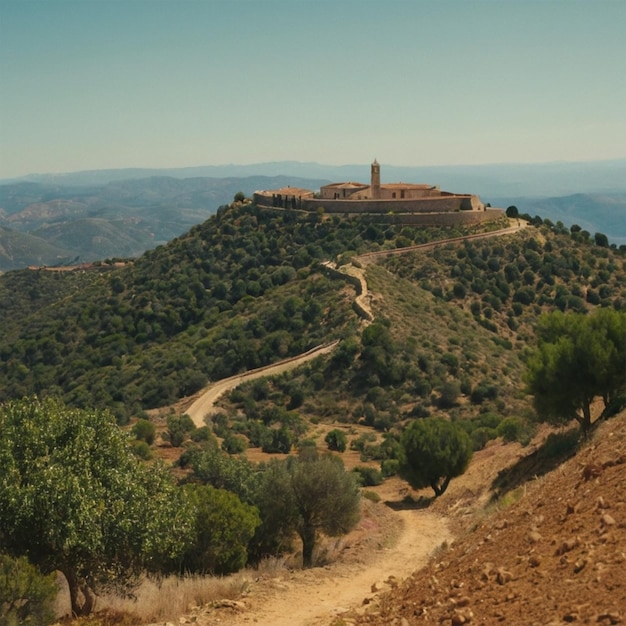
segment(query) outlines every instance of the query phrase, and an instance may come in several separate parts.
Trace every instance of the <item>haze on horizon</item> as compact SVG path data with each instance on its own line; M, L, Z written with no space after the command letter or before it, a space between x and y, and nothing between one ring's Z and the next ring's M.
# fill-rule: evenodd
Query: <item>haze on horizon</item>
M622 0L476 1L265 0L149 1L0 0L0 179L32 174L129 167L162 168L287 160L339 164L368 162L375 157L389 164L410 166L604 160L626 158L626 40L623 36L626 6Z

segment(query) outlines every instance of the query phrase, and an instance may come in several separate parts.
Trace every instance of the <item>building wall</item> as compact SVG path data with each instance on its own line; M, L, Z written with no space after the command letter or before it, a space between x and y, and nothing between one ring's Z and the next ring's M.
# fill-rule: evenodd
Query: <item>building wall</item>
M505 216L505 211L501 209L488 208L483 211L465 211L446 213L416 213L406 214L383 215L377 218L389 223L420 226L443 226L466 225L473 225L495 221Z
M473 211L481 211L484 207L478 196L462 195L450 195L428 198L397 200L363 200L359 201L322 199L302 199L300 209L315 211L322 206L327 213L358 213L362 214L373 213L411 213Z

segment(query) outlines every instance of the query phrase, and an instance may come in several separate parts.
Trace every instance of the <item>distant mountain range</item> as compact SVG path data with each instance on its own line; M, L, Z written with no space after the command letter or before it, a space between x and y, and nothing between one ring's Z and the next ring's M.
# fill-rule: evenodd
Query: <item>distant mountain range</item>
M259 189L270 189L291 185L315 190L331 181L369 181L369 165L349 165L337 166L288 161L250 165L229 165L157 170L149 169L98 170L63 174L32 175L17 179L0 181L0 272L32 265L54 265L79 261L83 262L115 257L135 257L186 232L192 226L202 222L240 191L248 195ZM382 182L426 182L440 185L442 189L464 193L476 193L493 206L516 205L521 212L561 221L568 227L575 223L591 233L604 232L615 245L626 244L626 160L584 163L554 163L534 165L507 165L404 167L382 165Z
M394 166L381 162L381 182L408 182L437 184L446 190L479 194L490 201L489 197L561 196L582 193L626 193L626 159L585 162L558 162L535 164L515 164L436 166ZM156 177L168 177L182 179L205 177L224 179L237 178L280 177L312 179L330 181L369 181L369 164L331 165L309 162L281 161L244 165L223 165L160 169L117 169L85 171L61 174L34 174L16 179L0 180L0 185L21 182L32 182L68 186L102 185L116 181Z

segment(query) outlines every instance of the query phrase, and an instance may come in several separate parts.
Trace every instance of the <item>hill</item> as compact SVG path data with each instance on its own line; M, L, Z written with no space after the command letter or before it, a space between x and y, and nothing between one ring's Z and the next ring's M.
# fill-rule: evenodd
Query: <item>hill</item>
M11 229L11 236L0 230L0 272L32 265L54 265L77 261L86 262L114 257L135 257L182 234L192 226L201 223L220 206L230 201L238 191L248 195L259 189L275 189L290 185L314 190L333 180L361 180L366 166L326 166L314 163L280 162L242 166L218 166L161 170L130 169L33 176L0 184L0 228ZM493 206L517 205L522 213L539 214L555 222L561 221L567 226L577 224L591 233L602 232L617 246L626 243L624 212L624 161L609 162L459 167L428 167L418 168L386 166L385 173L389 180L421 181L435 183L446 189L476 193ZM11 255L10 248L17 239L22 249L32 248L34 254ZM38 239L22 238L23 233Z
M1 278L0 386L2 399L54 389L72 404L107 406L123 421L146 410L168 405L199 390L207 382L273 362L343 336L345 340L328 363L320 362L274 389L271 404L304 409L317 420L351 414L347 421L362 419L383 430L405 415L435 414L440 411L477 417L476 428L496 428L477 414L519 415L524 409L513 391L521 386L521 353L530 339L537 314L553 309L585 311L595 306L625 306L624 261L618 252L561 228L542 225L507 238L448 245L368 264L365 274L372 283L376 323L362 331L352 308L353 288L343 278L329 275L319 262L331 259L349 260L355 253L392 248L455 235L450 229L419 229L350 218L301 217L296 213L258 209L252 205L233 205L184 235L118 269L110 265L60 274L43 271L10 272ZM254 388L234 399L240 411L252 393L257 411L271 408Z
M253 483L240 480L257 472L240 454L262 461L313 445L322 448L331 430L343 432L350 464L365 487L398 485L401 434L408 422L429 416L446 418L466 430L479 459L488 464L479 466L464 485L470 493L456 496L453 508L470 510L490 489L505 502L528 476L548 471L530 462L483 483L499 466L487 462L501 441L517 441L515 450L532 442L536 428L529 398L524 392L525 357L532 346L538 316L551 310L589 312L598 307L626 308L626 263L623 252L586 233L536 218L527 227L509 229L509 219L474 238L476 230L464 228L417 228L394 223L386 216L353 218L259 208L246 201L233 203L179 237L129 262L95 264L66 271L24 270L0 275L0 401L27 395L60 396L71 406L108 408L122 425L132 426L134 451L145 459L163 457L180 480L195 480L242 494ZM230 391L199 427L184 413L206 384L290 357L338 340L337 348L275 377L252 380ZM546 453L551 460L571 451L572 439L557 440L557 450ZM419 508L430 503L423 496L397 505ZM137 425L151 429L149 441L138 436ZM355 305L358 291L367 303Z
M273 188L304 182L283 177L211 178L189 178L184 180L163 176L113 181L105 184L81 186L51 183L20 182L0 185L0 272L35 265L55 265L118 258L136 257L145 251L164 244L205 220L220 206L230 201L238 191L250 194L258 188ZM318 185L324 181L306 180L307 184Z

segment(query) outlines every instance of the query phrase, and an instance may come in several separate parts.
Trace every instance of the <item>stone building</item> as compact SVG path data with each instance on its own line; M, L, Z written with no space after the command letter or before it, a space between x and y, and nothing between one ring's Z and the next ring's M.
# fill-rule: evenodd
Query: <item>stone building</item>
M443 191L437 185L402 183L381 184L379 163L375 160L371 166L370 183L350 182L333 183L323 186L317 194L309 190L289 187L275 190L254 192L254 202L259 206L310 211L316 211L322 208L327 213L396 215L405 216L401 221L413 223L430 224L473 223L493 220L503 216L502 210L486 208L477 194L460 194ZM458 214L473 214L462 217ZM456 218L449 214L457 214Z

